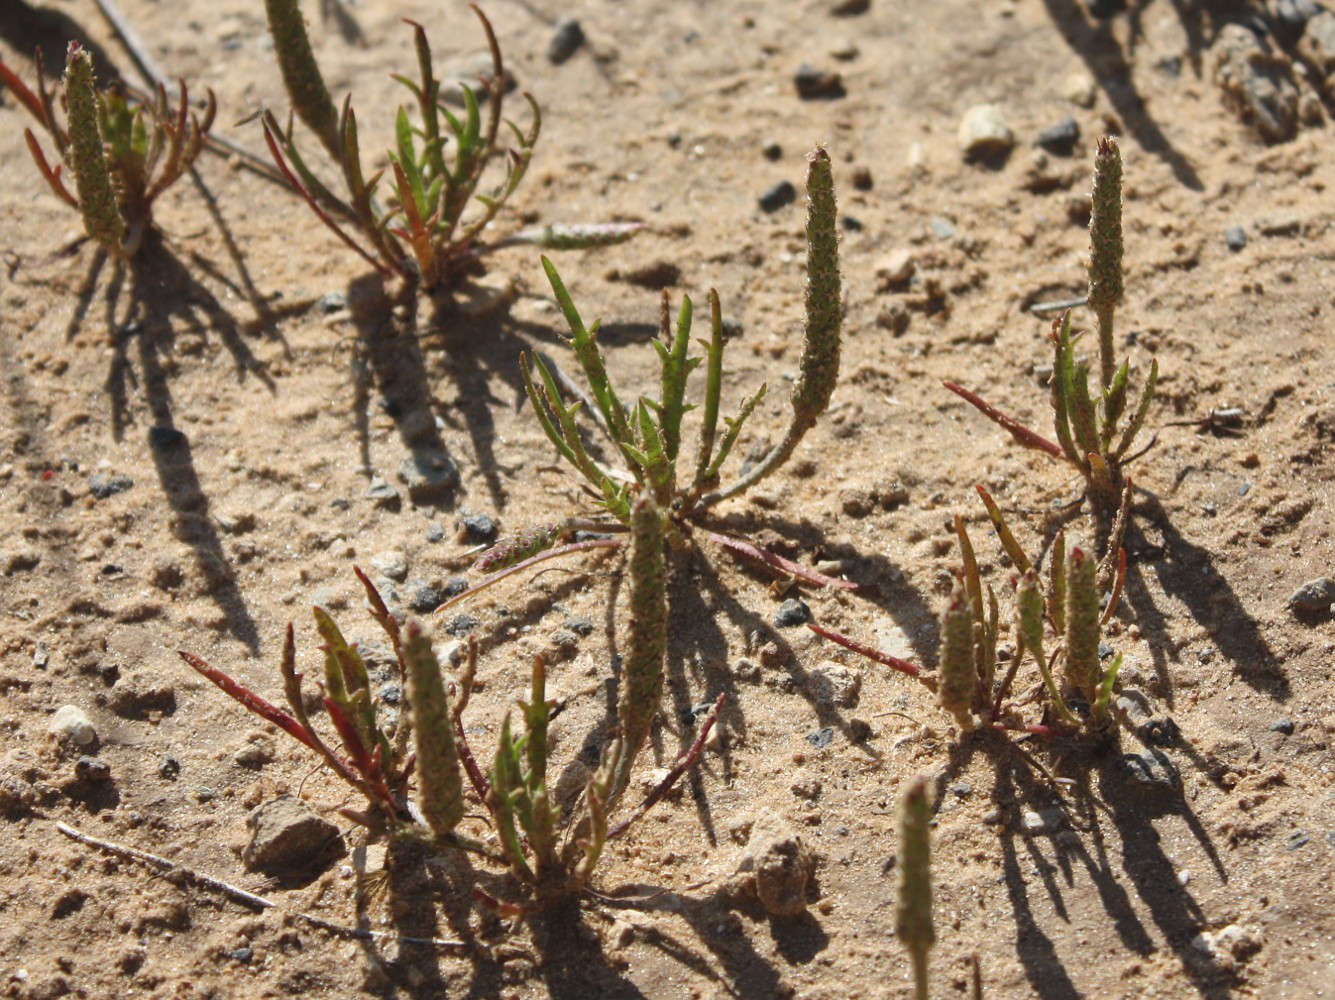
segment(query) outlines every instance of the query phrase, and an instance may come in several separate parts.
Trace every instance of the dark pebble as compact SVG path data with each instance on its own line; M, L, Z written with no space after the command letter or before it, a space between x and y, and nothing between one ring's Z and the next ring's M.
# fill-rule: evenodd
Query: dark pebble
M809 607L802 601L798 599L785 600L776 613L773 620L774 624L777 628L785 628L792 627L810 622L813 617Z
M445 631L449 634L456 637L470 632L480 624L480 620L473 616L466 614L460 614L451 619L445 626Z
M1127 781L1143 788L1165 791L1175 790L1179 784L1179 777L1177 768L1165 754L1158 750L1147 749L1136 753L1125 754L1120 758L1119 765Z
M100 571L100 575L104 577L110 577L119 576L124 573L124 568L120 564L108 563L103 566Z
M796 200L797 194L795 186L790 182L786 180L778 183L767 189L760 197L758 202L761 209L768 213L772 213Z
M1295 724L1292 719L1282 718L1272 723L1268 728L1269 731L1281 733L1286 736L1292 735L1295 730Z
M871 5L871 0L837 0L831 9L831 14L836 17L847 17L860 15L866 13Z
M1335 580L1327 577L1323 577L1305 583L1291 594L1287 603L1290 610L1297 616L1304 618L1328 617L1335 602Z
M692 727L698 719L703 719L713 707L713 702L703 702L703 703L685 708L680 711L679 716L681 724L685 727Z
M839 223L842 229L848 232L861 232L865 228L864 224L859 218L849 215L841 215L839 219Z
M795 73L793 79L799 97L806 100L819 99L838 99L847 95L843 84L841 75L837 72L822 70L807 64L802 64Z
M473 514L462 517L457 524L460 535L460 540L465 544L474 545L483 544L493 540L498 532L498 527L493 518L485 514Z
M333 509L343 511L347 511L351 508L351 504L349 500L345 498L336 498L331 501L329 506Z
M563 19L557 23L554 34L548 48L547 57L552 64L559 65L568 60L585 42L585 36L579 21L575 19Z
M581 636L587 637L593 633L595 626L591 618L584 616L579 616L565 619L564 626L571 631Z
M447 580L444 586L444 593L446 597L453 597L466 591L469 586L467 579L460 577L455 577Z
M1094 18L1104 20L1112 18L1117 13L1126 9L1126 0L1087 0L1086 4L1089 15Z
M445 536L445 531L442 525L435 522L428 523L426 534L426 541L433 544L441 542Z
M154 426L148 430L148 440L150 447L156 450L166 450L187 445L186 435L181 431L172 427Z
M246 963L250 962L254 953L252 948L247 946L238 948L231 953L231 957L239 962Z
M834 735L834 731L832 727L825 727L821 729L809 734L805 737L808 742L818 749L823 749L827 747L832 743Z
M402 688L396 684L384 684L379 688L378 695L381 701L390 705L398 705L401 703L403 696Z
M854 718L849 720L849 736L852 742L859 744L863 743L871 737L872 733L872 727L867 721L860 718Z
M782 157L782 148L779 143L773 140L766 140L762 146L762 155L768 160L772 162L777 161Z
M1247 246L1248 238L1245 229L1239 226L1235 226L1228 229L1225 234L1225 240L1227 248L1232 252L1239 252Z
M1136 733L1144 740L1157 746L1170 746L1176 743L1180 736L1180 729L1171 717L1163 716L1149 719L1137 727Z
M410 609L420 614L426 614L435 610L444 600L439 591L428 585L423 584L413 589L409 602Z
M91 782L104 782L111 779L111 769L109 764L94 757L85 755L78 758L75 765L75 774L81 780Z
M1113 647L1105 643L1099 643L1098 648L1098 655L1100 659L1106 659L1114 654Z
M966 798L972 794L973 790L972 785L966 782L958 782L950 787L950 792L960 798Z
M1289 851L1296 850L1306 845L1310 841L1310 837L1306 832L1300 831L1295 831L1286 839L1286 846Z
M90 492L97 500L104 500L112 496L129 490L135 485L133 479L126 476L113 476L109 478L96 475L90 477L88 484Z
M874 184L873 176L869 167L865 165L859 165L853 168L851 179L853 186L856 190L863 191L868 191L872 189Z
M1056 124L1040 132L1034 141L1035 145L1057 155L1071 156L1080 137L1079 125L1074 117L1068 116Z
M325 314L331 314L339 312L347 308L347 298L345 294L338 292L330 292L322 296L319 303L320 307Z
M174 756L168 755L160 759L158 770L159 776L168 780L174 780L179 775L181 768L180 763Z

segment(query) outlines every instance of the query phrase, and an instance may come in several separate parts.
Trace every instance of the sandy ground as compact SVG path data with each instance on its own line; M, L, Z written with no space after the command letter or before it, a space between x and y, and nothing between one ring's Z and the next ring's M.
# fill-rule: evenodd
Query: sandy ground
M1152 1L1100 21L1059 0L850 3L487 2L515 77L541 101L546 121L530 177L501 224L643 219L649 229L630 245L562 257L563 276L587 317L603 316L608 362L628 392L651 391L659 287L697 299L715 286L736 331L726 406L764 380L781 389L796 365L802 290L802 203L763 212L757 200L778 181L800 185L809 148L830 148L842 213L847 335L841 388L791 469L721 513L721 524L804 563L840 559L859 592L804 594L819 621L930 665L956 551L950 520L962 512L994 581L1006 574L971 487L986 483L1035 551L1061 526L1087 535L1075 479L1010 440L939 385L955 378L1043 428L1047 325L1028 306L1081 293L1090 151L1103 130L1119 131L1126 163L1127 297L1119 322L1138 372L1156 356L1164 376L1149 422L1158 444L1139 462L1128 593L1109 642L1126 656L1122 685L1144 691L1181 734L1158 748L1181 778L1162 791L1126 779L1119 755L1146 749L1130 731L1100 754L1025 744L1072 782L1054 790L1001 734L961 738L924 690L794 628L776 628L772 579L713 551L676 566L667 693L646 776L692 739L681 712L727 691L720 740L673 799L612 848L595 881L600 892L668 890L634 910L592 900L580 911L505 922L468 901L469 869L420 852L398 851L368 889L367 926L398 935L460 939L462 948L347 941L292 915L356 924L354 854L276 882L244 868L250 811L288 791L339 823L350 853L364 842L336 808L358 803L300 752L183 666L174 651L188 648L277 700L282 629L296 621L301 669L320 670L310 603L330 606L351 637L378 642L350 567L390 567L401 602L469 573L463 516L489 514L506 533L589 504L526 410L516 356L530 347L562 360L561 325L532 250L497 252L483 281L515 291L510 307L479 317L452 306L393 311L373 276L283 190L216 157L201 160L202 192L187 179L160 204L165 243L122 281L74 242L80 225L29 169L20 107L0 96L3 430L0 440L0 982L11 997L540 996L907 997L909 960L893 935L895 804L905 780L922 771L936 780L934 996L962 995L974 951L990 997L1315 997L1335 995L1335 794L1331 616L1298 619L1286 605L1297 586L1332 573L1332 156L1318 71L1293 72L1305 109L1294 138L1269 145L1230 106L1213 72L1225 23L1279 24L1261 5ZM552 656L552 686L568 703L552 734L562 793L578 791L605 727L617 618L615 562L579 560L515 581L466 607L483 642L482 688L470 710L476 746L488 747L535 651ZM166 71L218 92L220 133L259 149L253 109L287 106L257 3L125 0L124 9ZM332 89L355 91L365 150L387 146L400 90L387 74L413 71L406 15L425 23L440 60L466 59L482 42L465 5L364 1L327 20L307 11ZM820 860L804 916L773 919L729 882L760 813L794 827ZM131 61L89 0L50 1L36 13L4 0L0 53L30 79L34 43L57 56L70 36L94 43L106 65L132 75ZM58 821L269 896L279 908L264 913L61 837ZM966 108L996 103L1017 136L1001 163L966 163L955 134ZM459 467L458 490L415 504L398 475L405 458L445 452ZM737 449L739 461L783 429L787 392L772 390ZM47 732L62 705L86 711L98 740L82 752ZM801 100L792 81L801 63L842 74L843 96ZM579 18L588 42L560 66L546 58L558 17ZM1037 151L1033 139L1069 115L1080 127L1074 156ZM860 675L860 690L835 704L815 680L830 660ZM377 475L401 492L397 507L366 496ZM1191 424L1225 407L1243 411L1235 427ZM907 254L917 272L900 286L885 277Z

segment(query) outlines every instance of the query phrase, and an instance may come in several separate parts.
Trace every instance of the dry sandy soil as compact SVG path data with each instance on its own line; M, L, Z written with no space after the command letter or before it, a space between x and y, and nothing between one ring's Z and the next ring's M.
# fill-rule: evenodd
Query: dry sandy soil
M895 804L906 779L925 771L936 783L934 996L963 995L971 952L991 997L1314 997L1335 995L1335 628L1328 613L1299 619L1286 602L1297 586L1331 573L1335 414L1330 126L1315 64L1291 72L1305 108L1294 138L1268 145L1230 106L1213 72L1224 24L1283 27L1262 5L1153 0L1100 21L1066 0L836 3L487 0L517 81L538 96L547 120L531 174L501 224L636 219L649 229L629 245L562 257L564 278L588 317L603 316L609 366L631 391L651 391L659 287L697 298L717 287L734 329L729 405L766 378L772 389L737 453L761 449L782 429L801 325L802 201L762 212L757 199L777 181L802 182L805 152L824 143L835 160L847 317L842 386L792 468L722 512L720 523L806 564L838 559L859 592L804 594L818 620L931 665L944 593L958 558L950 519L965 514L991 580L1007 574L972 489L985 482L1035 550L1061 525L1086 536L1077 480L1006 436L939 385L956 378L1043 428L1047 325L1028 306L1081 294L1090 151L1104 129L1119 132L1126 162L1127 296L1120 325L1138 373L1156 356L1164 376L1149 422L1158 444L1139 461L1128 592L1110 641L1127 658L1123 678L1177 724L1155 747L1180 775L1169 789L1129 780L1120 757L1146 748L1131 730L1102 753L1024 745L1071 782L1053 789L1001 733L961 738L923 689L795 628L776 628L772 579L713 551L676 568L667 694L645 774L691 741L682 711L727 691L720 738L682 789L611 850L595 882L601 893L668 891L631 910L592 899L583 910L506 922L469 902L470 871L452 861L404 850L367 888L366 925L395 935L459 939L462 948L358 942L307 925L295 913L355 925L357 831L335 811L356 803L298 747L252 719L176 658L188 648L276 699L282 629L296 621L301 669L319 674L311 602L329 606L353 638L379 642L350 569L397 551L400 603L468 574L470 543L455 532L465 514L489 514L505 533L590 506L526 410L516 358L528 346L563 360L558 316L532 250L498 251L483 281L515 291L508 307L478 316L462 302L393 311L374 277L282 189L215 156L200 161L203 192L187 179L160 204L165 241L124 278L103 267L27 162L21 108L0 94L3 427L0 437L0 987L11 997L543 996L892 997L910 994L909 960L893 934ZM552 686L568 703L552 734L562 793L577 791L606 731L617 620L615 562L572 560L474 601L485 685L469 711L476 746L488 747L535 651L552 656ZM257 2L124 0L124 10L165 70L218 92L220 133L259 148L254 108L287 106ZM442 62L475 53L481 36L464 4L368 1L308 17L332 90L355 90L365 150L387 146L399 90L387 73L413 71L406 15L425 23ZM275 882L244 868L250 811L288 791L342 825L349 854ZM772 919L731 879L760 812L793 826L820 859L804 916ZM2 2L0 53L30 79L35 42L55 61L70 36L94 43L105 66L134 77L131 60L90 1ZM279 906L264 913L62 837L57 821L267 895ZM965 109L989 101L1004 110L1018 143L999 163L966 163L955 134ZM406 458L446 453L459 467L458 489L415 503L398 475ZM93 766L47 730L54 711L68 703L94 722ZM793 78L801 63L842 73L843 97L800 99ZM588 43L560 66L546 51L560 17L579 18ZM861 675L860 691L835 704L813 678L829 660ZM1074 156L1037 152L1035 136L1070 115L1081 129ZM911 282L891 287L883 273L898 250L917 266ZM376 475L399 490L397 507L366 496ZM1244 414L1231 428L1192 422L1231 406Z

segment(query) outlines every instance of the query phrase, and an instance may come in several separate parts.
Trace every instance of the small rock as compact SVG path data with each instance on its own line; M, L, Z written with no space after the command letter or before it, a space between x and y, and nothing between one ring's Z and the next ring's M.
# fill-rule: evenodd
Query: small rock
M818 749L823 749L827 747L832 743L834 735L834 729L831 727L824 727L814 732L810 733L805 737L806 741Z
M463 577L452 577L445 580L444 591L446 597L452 597L457 596L469 589L469 584L467 579Z
M88 746L96 742L97 736L94 726L86 713L81 709L72 705L66 705L55 711L48 724L48 731L79 746Z
M275 759L275 747L272 740L260 733L251 737L247 744L233 755L233 760L240 766L252 769L258 769L271 762Z
M1073 116L1067 116L1054 125L1040 132L1034 141L1034 145L1060 156L1071 156L1080 137L1079 125Z
M822 784L819 779L811 775L801 775L790 785L790 791L798 798L813 801L819 797L822 790Z
M498 526L494 519L486 514L466 514L456 522L457 536L460 542L467 545L477 545L484 544L495 539L498 532Z
M425 536L427 542L433 544L441 542L445 537L445 529L438 523L432 522L428 524Z
M347 296L341 292L330 292L323 295L318 303L321 311L327 315L341 312L347 308Z
M153 713L171 714L176 708L174 683L144 668L133 668L119 677L110 694L108 704L112 711L123 718L142 719Z
M428 584L420 581L410 585L409 608L419 614L427 614L435 610L445 600L440 592Z
M1146 749L1140 752L1125 754L1120 758L1119 767L1127 781L1143 788L1161 791L1175 791L1179 786L1180 780L1177 768L1165 754L1156 749Z
M834 17L847 17L861 15L867 12L871 5L871 0L835 0L831 7L830 12Z
M407 488L412 502L420 504L430 504L450 499L461 479L456 465L442 450L430 448L416 450L401 463L398 475Z
M1021 825L1026 832L1038 834L1055 832L1065 824L1065 814L1060 808L1050 807L1038 810L1025 810L1021 817Z
M99 783L111 780L111 768L109 764L94 757L82 754L75 763L75 775L80 781Z
M843 85L841 74L835 71L822 70L804 63L795 72L793 80L799 97L805 100L820 99L836 99L846 97L846 91Z
M860 718L853 718L849 720L849 737L852 742L856 744L860 744L865 742L871 737L873 732L871 724L865 720Z
M380 506L395 507L400 503L400 497L398 491L383 478L376 475L371 481L365 493L365 497L374 501Z
M801 836L778 816L768 812L761 814L752 824L746 849L737 870L753 878L756 893L767 914L778 917L794 917L806 911L808 883L815 869L816 857L803 842Z
M1002 157L1014 147L1014 135L1002 112L996 105L985 104L972 107L966 111L959 126L958 139L961 150L967 159L976 159Z
M761 148L761 152L765 159L774 162L782 158L782 147L777 141L770 139L764 141Z
M187 437L183 432L175 428L160 426L152 426L148 432L148 442L151 448L158 451L164 451L188 445Z
M871 169L864 164L859 164L853 168L851 175L851 183L856 190L863 191L868 191L872 189L874 185L874 181Z
M94 475L89 478L88 484L91 495L99 500L104 500L112 496L129 490L135 485L134 480L129 477L121 475L109 477Z
M159 761L158 771L159 776L167 780L175 780L179 775L181 769L179 760L173 756L169 755L164 755Z
M1064 97L1079 107L1087 109L1092 108L1097 98L1097 83L1091 75L1083 72L1076 72L1067 76L1063 82L1061 92Z
M1303 227L1303 217L1295 213L1282 213L1264 217L1257 222L1257 229L1263 236L1272 237L1285 237L1298 235Z
M794 627L810 622L813 617L809 607L799 599L788 599L782 603L773 620L775 627L780 628Z
M551 660L555 662L563 662L573 658L578 651L579 639L574 633L567 629L561 628L552 632L548 639L551 652Z
M1268 731L1272 732L1276 732L1286 736L1292 735L1295 730L1295 724L1292 719L1283 718L1271 723L1268 727Z
M934 236L943 241L953 239L957 233L955 226L948 220L940 217L936 217L929 221L929 227L932 231Z
M473 616L466 614L459 614L448 621L445 626L445 631L452 636L466 635L481 624L480 620Z
M571 17L558 21L547 51L547 59L555 65L560 65L569 59L585 42L585 36L579 21Z
M758 203L761 209L767 213L772 213L796 200L797 193L794 185L786 180L775 184L769 188L760 196Z
M832 661L827 661L810 670L810 688L817 702L821 704L848 708L856 706L862 678L860 673Z
M371 560L371 564L374 569L388 579L401 582L407 578L408 566L404 553L398 550L386 550L374 555Z
M859 47L850 38L839 38L834 42L829 51L830 56L836 60L845 62L855 60L859 54Z
M875 275L883 288L890 288L907 284L912 278L916 270L916 262L912 252L904 247L890 252L878 260L874 266Z
M1221 27L1212 48L1214 80L1223 92L1225 100L1242 119L1250 124L1266 143L1276 143L1291 140L1297 132L1299 95L1292 79L1292 65L1283 52L1272 47L1269 40L1260 37L1243 25L1234 23Z
M969 797L973 793L973 789L972 785L966 782L958 782L950 786L950 790L952 794L961 799Z
M1328 577L1321 577L1305 583L1291 594L1287 602L1289 608L1297 617L1309 619L1329 617L1332 613L1335 602L1335 580Z
M1234 226L1225 231L1225 240L1227 248L1232 252L1239 252L1247 245L1248 239L1245 229L1239 226Z
M1191 942L1192 946L1222 969L1231 971L1257 953L1263 947L1263 938L1260 930L1255 927L1231 924L1214 931L1204 931L1196 935Z
M1292 851L1297 850L1307 845L1310 841L1310 836L1304 831L1295 831L1288 836L1285 842L1286 849Z
M592 619L586 616L576 616L565 619L564 626L578 635L584 637L590 636L595 629L595 625Z
M336 845L339 857L343 853L340 833L338 827L314 813L307 805L291 795L284 795L260 806L248 817L247 824L252 831L251 839L242 853L242 861L250 872L258 871L276 877L293 875L310 869Z
M49 651L44 641L38 641L34 650L32 660L33 666L37 669L45 669L49 663Z

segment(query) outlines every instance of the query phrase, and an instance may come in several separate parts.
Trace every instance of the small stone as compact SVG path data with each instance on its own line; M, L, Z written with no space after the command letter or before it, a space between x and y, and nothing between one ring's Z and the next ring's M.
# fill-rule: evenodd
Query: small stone
M810 622L813 617L809 607L799 599L788 599L783 602L773 618L774 624L777 628L786 628L804 624Z
M943 241L953 239L957 233L955 226L948 220L940 217L936 217L929 221L929 227L937 238Z
M862 678L860 673L832 661L826 661L811 670L809 684L816 701L821 704L847 708L856 706Z
M49 663L49 651L44 641L38 641L34 650L32 660L33 666L37 669L45 669Z
M456 637L470 632L481 624L480 620L473 616L466 614L460 614L446 622L445 631L449 634Z
M398 550L387 550L375 554L371 559L371 565L379 573L388 579L401 582L407 578L408 566L404 553Z
M371 481L365 493L365 497L374 501L380 506L395 507L400 503L400 497L398 491L383 478L376 475Z
M55 711L48 724L48 731L79 746L88 746L96 742L97 736L94 726L86 713L81 709L72 705L66 705Z
M340 312L347 308L347 297L344 293L338 292L330 292L323 295L319 301L319 307L324 314L328 315Z
M1060 829L1065 823L1065 814L1060 808L1050 807L1038 810L1025 810L1021 817L1021 825L1026 832L1038 834L1054 832Z
M1297 131L1299 94L1292 80L1292 66L1287 56L1243 24L1225 24L1217 34L1212 48L1214 81L1223 92L1224 99L1241 119L1249 123L1266 143L1284 142L1293 138ZM1308 33L1319 18L1307 25Z
M1292 851L1297 850L1307 845L1310 841L1310 836L1304 831L1295 831L1288 836L1285 843L1286 849Z
M1140 752L1124 754L1120 759L1119 767L1127 781L1139 787L1161 791L1175 791L1179 786L1180 780L1177 768L1165 754L1156 749L1146 749Z
M1258 928L1230 923L1216 931L1202 931L1191 940L1191 946L1222 969L1231 971L1257 953L1263 947L1263 936Z
M760 197L758 201L759 207L767 213L772 213L796 200L797 194L795 186L790 182L786 180L775 184L766 190Z
M805 100L821 99L826 100L844 98L846 94L841 75L836 71L822 70L805 63L795 72L793 80L799 97Z
M444 586L444 593L447 598L457 596L469 589L469 584L467 579L463 577L451 577L446 580Z
M172 427L154 426L148 430L148 442L151 448L157 451L163 451L188 446L187 436L181 431Z
M1257 221L1257 228L1261 235L1269 237L1286 237L1298 235L1303 227L1303 219L1301 215L1294 213L1279 213L1267 216Z
M774 162L782 158L782 147L777 141L770 139L764 141L761 148L761 152L765 159Z
M168 780L175 780L179 775L181 768L179 760L173 756L169 755L165 755L159 760L158 773L161 778Z
M860 718L851 718L848 723L849 729L849 737L852 742L856 744L864 743L871 737L873 732L871 724L865 720Z
M410 589L409 606L411 610L419 614L427 614L435 610L445 600L440 592L428 584L419 581L409 585Z
M264 735L254 735L244 747L233 755L233 760L240 766L252 769L258 769L271 762L275 759L275 747L273 741Z
M1040 132L1034 141L1034 145L1060 156L1071 156L1080 137L1079 125L1073 116L1067 116L1054 125Z
M284 795L260 806L248 817L247 824L252 832L251 839L242 853L242 861L250 872L258 871L276 877L283 877L309 870L335 847L339 856L343 853L339 828L316 814L300 800L290 795Z
M82 754L75 763L75 775L79 780L88 782L99 783L111 780L111 768L109 764L94 757Z
M904 248L899 248L880 258L874 266L874 272L882 288L892 288L907 284L912 278L916 270L916 261L911 250Z
M547 50L547 58L553 65L561 65L571 57L586 41L580 22L572 18L566 18L557 22L554 33Z
M1226 230L1225 235L1225 240L1227 248L1232 252L1239 252L1247 246L1248 238L1245 229L1239 226L1234 226Z
M1078 106L1087 109L1092 108L1097 98L1097 83L1091 75L1083 72L1074 72L1064 79L1061 90L1062 96Z
M486 514L466 514L456 523L457 535L460 542L467 545L480 545L494 540L498 532L498 526L494 519Z
M1335 580L1328 577L1321 577L1305 583L1291 594L1287 602L1289 608L1298 618L1311 619L1329 617L1335 609Z
M1282 718L1268 725L1268 731L1272 732L1276 732L1286 736L1292 735L1295 730L1295 723L1290 718Z
M804 739L817 749L823 749L827 747L832 743L834 735L834 729L831 727L824 727L816 731L808 734Z
M246 963L250 962L253 957L254 953L252 948L248 946L242 946L231 952L231 957L238 962Z
M416 450L401 463L398 475L407 488L412 502L420 504L431 504L451 499L460 479L457 467L450 457L441 450L433 448L425 448Z
M580 636L585 637L592 635L595 629L595 625L592 619L586 616L576 616L565 619L564 626L568 629Z
M859 164L853 168L851 175L851 181L855 189L861 191L868 191L872 189L874 185L874 181L871 169L864 164Z
M819 779L811 775L800 775L790 787L790 791L798 798L813 801L819 797L822 789L822 784Z
M848 38L839 38L834 42L829 51L830 56L836 60L845 62L855 60L859 54L859 49L855 42Z
M432 522L428 524L425 536L427 542L433 544L441 542L445 537L445 529L438 523Z
M573 658L578 650L579 638L574 633L567 629L561 628L552 632L548 638L548 643L550 647L550 659L554 662L564 662Z
M847 17L865 14L870 8L872 0L835 0L831 7L830 13L836 17Z
M975 105L967 110L961 121L958 132L958 142L965 157L969 160L1002 157L1014 147L1014 135L1000 108L991 104Z
M737 869L753 879L756 893L766 912L775 917L795 917L806 910L808 883L815 869L816 858L796 831L773 813L764 813L752 823L746 850Z
M108 705L114 713L124 718L141 719L146 718L152 713L170 714L176 710L174 683L164 677L146 668L132 668L117 679L108 700Z
M950 786L950 790L952 794L961 799L969 797L973 792L973 786L967 782L958 782Z
M129 490L135 485L134 480L129 477L121 475L109 477L94 475L89 478L88 484L91 495L98 500L104 500L112 496Z

